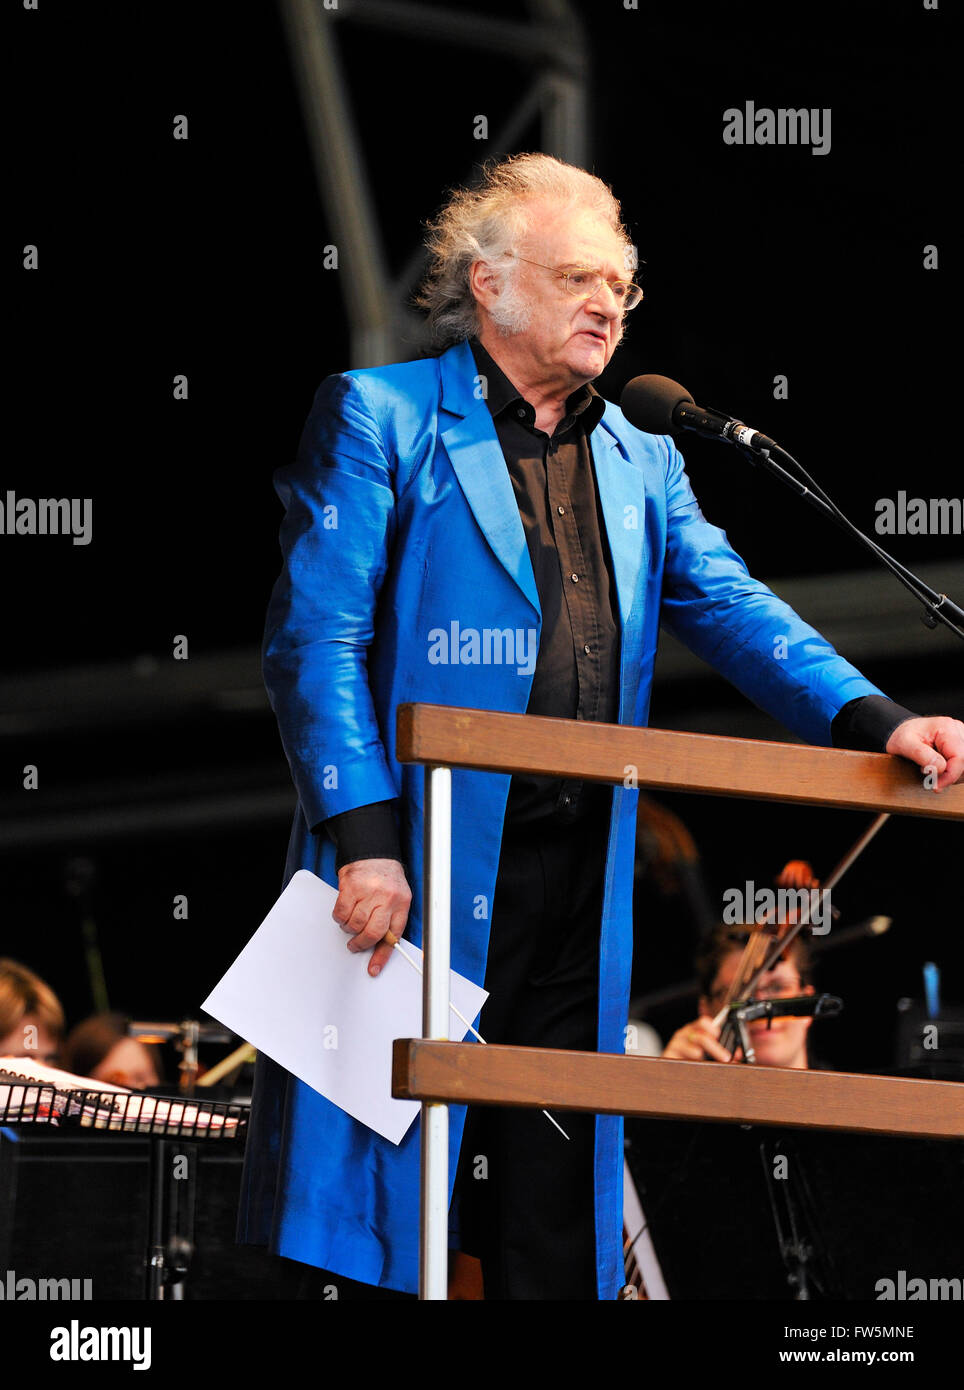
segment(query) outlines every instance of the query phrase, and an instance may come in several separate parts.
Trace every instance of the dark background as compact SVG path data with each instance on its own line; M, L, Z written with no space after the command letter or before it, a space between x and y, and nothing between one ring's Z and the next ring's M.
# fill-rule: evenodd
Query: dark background
M1 537L5 671L0 684L0 950L37 968L62 995L73 1023L90 1009L67 862L85 860L113 1005L142 1016L191 1014L270 905L279 887L293 796L276 729L257 680L256 649L279 558L272 472L290 459L317 382L351 363L340 278L352 274L352 247L342 247L339 271L324 271L321 252L334 238L318 195L279 18L273 4L42 2L37 12L12 10L21 90L14 136L13 267L29 242L39 246L40 270L14 274L8 439L0 493L93 498L93 544L73 547L68 537ZM801 457L858 525L871 532L880 496L960 497L960 463L945 404L954 399L948 318L951 263L948 15L903 3L655 4L582 0L591 67L592 169L614 185L642 259L645 299L599 388L613 399L632 375L652 370L684 381L697 400L741 415ZM477 113L497 131L530 71L522 53L478 54L353 22L349 8L336 31L392 271L404 266L447 186L470 178L474 162L499 151L472 136ZM948 999L962 999L960 830L909 817L889 824L835 896L847 922L881 911L896 919L886 939L828 957L821 983L847 999L846 1018L825 1026L822 1055L852 1067L889 1066L897 997L920 994L920 963L940 962ZM691 440L686 458L705 511L768 582L842 574L833 594L840 616L852 610L851 582L873 563L845 537L729 452ZM807 857L824 876L868 819L852 814L674 797L700 848L712 900L749 877L764 884L789 857ZM915 602L882 579L897 613L894 639L857 664L894 698L926 713L964 711L964 653L949 633L921 634ZM786 737L719 681L683 671L657 681L652 722L668 727ZM832 152L723 145L722 111L751 99L760 107L832 107ZM671 911L640 922L636 989L687 975L691 939L686 919ZM960 535L884 538L904 563L961 565ZM524 17L521 4L485 4L484 15ZM939 246L940 270L922 270L922 247ZM189 376L189 400L172 400L174 374ZM189 140L172 140L174 115L189 116ZM39 790L21 789L25 764L38 765ZM176 634L188 636L190 660L172 660ZM188 921L171 916L176 894L188 895ZM789 399L773 399L775 375L789 377Z

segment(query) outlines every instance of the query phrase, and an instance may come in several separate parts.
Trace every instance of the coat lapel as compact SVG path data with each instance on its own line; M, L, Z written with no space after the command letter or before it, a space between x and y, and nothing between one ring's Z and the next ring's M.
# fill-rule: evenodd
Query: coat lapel
M487 404L475 391L476 367L469 345L467 341L455 345L439 359L442 382L440 435L463 492L478 523L495 555L514 580L537 613L541 613L531 562L515 495ZM446 426L445 413L455 418Z
M513 488L486 401L476 394L476 366L467 340L452 347L439 360L442 383L440 435L464 494L494 554L520 588L537 613L541 612L529 554ZM599 493L613 562L621 623L625 634L636 591L645 543L644 513L645 493L643 471L628 460L604 417L590 436Z
M604 417L590 436L597 483L613 563L622 629L625 638L637 587L645 543L644 510L646 501L643 471L624 456L616 436L607 425Z

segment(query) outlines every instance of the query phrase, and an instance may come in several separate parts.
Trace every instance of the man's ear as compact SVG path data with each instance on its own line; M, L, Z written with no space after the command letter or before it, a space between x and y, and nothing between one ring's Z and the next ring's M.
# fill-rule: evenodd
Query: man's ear
M487 309L499 296L501 287L501 278L499 272L484 261L479 260L472 263L469 274L470 287L477 302Z

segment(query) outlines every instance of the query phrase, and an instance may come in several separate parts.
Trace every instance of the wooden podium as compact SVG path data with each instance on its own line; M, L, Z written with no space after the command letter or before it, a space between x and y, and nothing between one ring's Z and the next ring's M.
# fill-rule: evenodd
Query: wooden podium
M762 1068L448 1041L451 904L451 768L580 779L622 786L631 767L638 786L964 821L964 783L937 793L924 788L919 770L904 760L884 755L415 704L398 708L397 757L426 767L425 825L423 1038L395 1041L392 1095L421 1101L421 1205L420 1298L447 1298L448 1160L448 1104L493 1104L654 1117L685 1118L936 1138L964 1138L964 1090L954 1083Z

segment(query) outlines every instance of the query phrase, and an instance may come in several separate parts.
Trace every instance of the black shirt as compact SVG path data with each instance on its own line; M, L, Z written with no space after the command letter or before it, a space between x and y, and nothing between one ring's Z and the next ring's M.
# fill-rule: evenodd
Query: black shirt
M550 436L535 426L535 411L476 339L470 343L519 508L542 612L542 629L527 711L533 715L618 723L620 638L613 569L596 483L589 437L604 412L605 402L590 385L581 386L566 399L565 413ZM608 808L612 790L607 786L554 779L514 776L511 781L505 821L507 831L546 822L564 825Z

